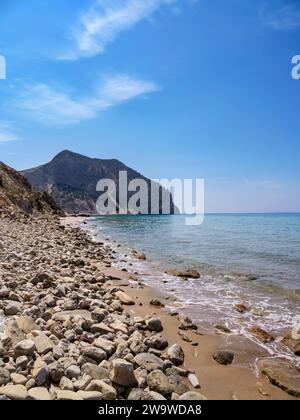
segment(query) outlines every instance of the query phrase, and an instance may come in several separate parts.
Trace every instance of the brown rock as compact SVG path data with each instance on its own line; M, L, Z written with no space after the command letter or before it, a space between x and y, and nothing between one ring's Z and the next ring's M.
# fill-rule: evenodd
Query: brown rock
M267 376L271 383L277 386L285 391L291 395L300 398L300 370L288 361L283 359L264 359L259 362L259 367L262 373Z
M258 326L255 326L250 329L250 332L255 335L258 339L264 343L266 343L274 341L274 337L270 334Z

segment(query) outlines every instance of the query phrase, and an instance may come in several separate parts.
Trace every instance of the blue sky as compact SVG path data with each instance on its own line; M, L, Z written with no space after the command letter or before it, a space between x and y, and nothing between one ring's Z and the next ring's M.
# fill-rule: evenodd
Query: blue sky
M300 211L299 181L300 177L299 112L300 81L291 77L292 57L300 53L300 1L280 0L124 0L26 0L1 0L0 31L0 53L7 61L7 80L0 80L0 160L18 169L33 167L46 162L63 149L68 149L94 157L118 159L151 178L204 178L206 182L206 211Z

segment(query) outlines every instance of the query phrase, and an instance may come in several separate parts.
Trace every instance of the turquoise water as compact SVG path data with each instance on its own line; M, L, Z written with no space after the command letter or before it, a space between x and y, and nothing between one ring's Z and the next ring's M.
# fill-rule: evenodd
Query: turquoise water
M174 307L178 307L189 314L198 322L208 326L216 322L223 322L235 331L247 333L247 329L251 324L259 325L271 331L285 332L293 326L293 317L300 314L300 214L219 214L206 216L203 224L199 226L185 226L185 216L115 216L92 218L87 225L95 236L119 242L123 256L119 262L119 266L130 261L134 269L142 273L147 283L173 295ZM164 274L166 268L196 268L201 274L201 279L185 281ZM142 250L147 256L147 262L136 261L129 256L132 249ZM243 315L233 310L236 303L244 303L253 311Z

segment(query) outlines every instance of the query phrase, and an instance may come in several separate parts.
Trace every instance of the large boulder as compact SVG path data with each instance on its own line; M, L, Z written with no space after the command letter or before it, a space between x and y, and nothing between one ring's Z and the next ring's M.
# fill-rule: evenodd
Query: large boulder
M300 398L300 370L288 361L283 359L264 359L259 361L259 367L262 373L267 376L271 383L277 386L285 391L291 395Z

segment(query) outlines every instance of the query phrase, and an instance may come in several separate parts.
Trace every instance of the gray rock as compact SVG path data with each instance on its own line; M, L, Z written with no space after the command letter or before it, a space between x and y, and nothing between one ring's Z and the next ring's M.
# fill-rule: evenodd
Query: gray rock
M4 395L5 396L11 400L25 400L27 397L27 390L25 386L23 385L7 385L0 388L0 395Z
M53 342L45 335L41 334L33 338L34 343L37 351L40 355L43 355L51 351L53 351L52 350L54 346Z
M78 392L79 393L72 392L74 391L62 390L58 390L56 393L56 399L59 400L68 401L72 401L83 400L83 396Z
M69 379L68 378L63 376L60 381L59 386L60 389L66 391L73 391L74 389L73 382Z
M102 400L103 398L102 394L100 392L94 391L78 391L77 394L77 396L83 400L87 401L98 400Z
M129 295L122 291L117 291L115 294L115 296L119 299L122 304L127 305L135 305L135 302Z
M29 390L35 387L36 387L36 383L34 379L33 378L29 379L26 383L26 385L25 385L27 390Z
M172 345L167 351L167 355L170 361L176 365L177 366L182 365L184 362L184 353L182 347L177 344Z
M92 333L98 333L103 334L112 333L114 330L109 327L105 324L101 322L101 323L96 324L92 325L91 330Z
M198 389L201 387L198 379L196 375L191 373L187 375L189 376L188 377L189 381L193 387L193 388Z
M23 375L15 373L12 373L11 376L11 382L15 385L25 385L27 381L27 378Z
M92 380L91 376L85 375L84 376L80 378L73 384L76 391L82 391L86 390L87 387Z
M114 387L113 387L102 380L92 380L88 386L87 385L86 391L97 391L101 393L103 397L103 400L116 400L117 396L117 393Z
M100 323L105 319L106 315L106 311L100 308L98 308L91 312L91 315L92 319L99 323Z
M218 363L224 365L228 365L232 363L234 359L234 353L227 351L218 351L214 353L213 354L213 359Z
M179 400L186 400L184 401L191 400L207 400L207 398L203 395L197 392L191 391L184 394L179 397Z
M152 317L147 320L146 321L147 328L151 331L155 331L158 332L162 331L163 328L162 327L161 320L159 318L155 317Z
M43 401L47 401L51 400L51 398L49 392L46 388L42 387L38 387L34 388L31 388L28 392L28 399L32 400Z
M169 396L173 392L173 388L171 384L170 384L166 375L160 370L155 370L151 372L150 372L148 376L147 377L147 382L149 389L165 396Z
M16 358L20 356L32 356L35 350L35 343L31 340L22 340L24 341L20 341L15 347L14 350L15 356Z
M0 367L0 386L2 386L8 384L10 381L10 374L8 370L4 368Z
M95 340L93 343L94 346L103 350L107 353L108 356L112 355L115 351L116 349L116 345L111 341L105 339L101 337L100 337L96 339Z
M162 370L164 365L162 360L156 356L152 354L146 353L141 353L136 356L134 360L137 365L149 371L158 370L156 369Z
M98 379L100 380L109 378L109 372L108 370L104 368L90 363L87 363L82 366L82 373L89 376L93 379Z
M145 397L141 398L144 400L151 400L155 401L166 400L166 398L162 395L154 391L147 391Z
M18 358L17 356L16 363L16 368L21 370L25 370L26 369L28 364L28 360L27 356L19 356Z
M165 337L164 338L161 334L157 334L145 340L145 343L148 347L153 348L159 350L163 350L167 348L168 346L168 342Z
M125 386L131 386L135 385L137 381L134 372L134 366L130 363L122 359L115 359L112 363L112 368L110 372L110 377L113 382L120 385Z
M32 372L32 375L36 382L37 386L40 386L44 384L47 380L49 376L49 370L48 365L40 358L35 361Z
M172 385L173 389L173 390L176 394L181 395L189 391L189 389L187 385L183 382L181 377L178 374L174 373L170 374L172 375L168 375L167 374L169 383Z
M81 351L82 355L89 358L90 359L94 360L98 363L99 363L104 360L107 359L107 355L105 351L100 348L92 346L85 346L87 347L83 347Z
M76 365L71 365L66 369L65 373L67 377L67 378L72 379L74 378L77 379L80 377L81 373L81 372L80 368Z
M10 316L17 315L20 311L21 313L21 306L19 302L15 302L11 301L13 302L8 303L4 310L5 315Z
M58 383L61 379L64 374L64 368L62 364L58 362L54 362L48 366L49 370L49 374L53 382Z

